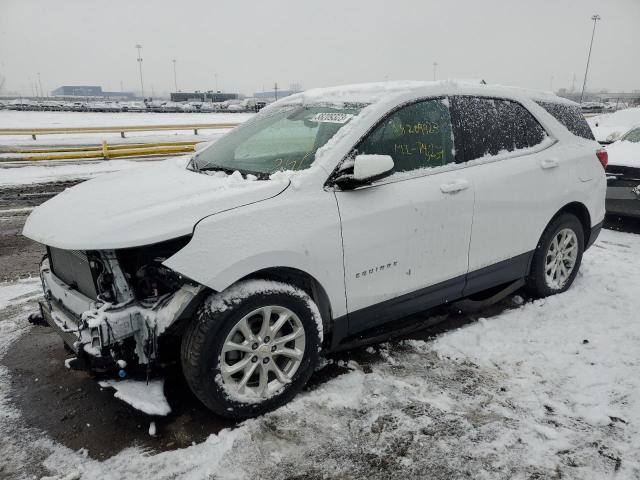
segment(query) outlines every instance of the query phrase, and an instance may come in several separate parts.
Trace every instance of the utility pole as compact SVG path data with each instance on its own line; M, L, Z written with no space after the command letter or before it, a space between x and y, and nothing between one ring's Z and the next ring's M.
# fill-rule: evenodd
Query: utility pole
M433 79L435 82L436 78L436 75L438 63L437 62L433 62Z
M138 44L134 46L138 50L138 55L137 59L139 66L139 71L141 87L141 94L144 101L144 86L143 82L142 65L143 60L141 55L142 45Z
M177 79L176 66L176 59L173 59L172 61L173 65L174 81L175 92L177 93L178 91Z
M278 99L278 85L276 81L274 85L275 98L276 102Z
M43 92L41 80L41 76L40 72L37 73L38 79L38 83L40 91L40 96L43 97Z
M594 22L592 34L587 61L584 78L582 90L580 99L580 103L582 104L587 80L587 76L590 62L590 59L595 32L597 22L602 19L598 14L594 14L591 18Z

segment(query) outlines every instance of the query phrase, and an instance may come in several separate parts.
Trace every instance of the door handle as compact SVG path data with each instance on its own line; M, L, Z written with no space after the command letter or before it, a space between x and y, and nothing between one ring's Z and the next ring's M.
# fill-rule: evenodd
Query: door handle
M458 192L467 189L470 185L468 181L464 179L458 179L449 183L441 184L440 187L441 192L449 194Z
M555 159L544 159L540 161L540 165L542 169L550 169L555 168L559 166L559 161Z

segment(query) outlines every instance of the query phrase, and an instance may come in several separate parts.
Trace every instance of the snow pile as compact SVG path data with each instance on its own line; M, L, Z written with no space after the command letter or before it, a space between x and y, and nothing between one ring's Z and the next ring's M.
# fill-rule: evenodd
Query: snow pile
M609 165L623 166L640 168L640 143L625 141L617 141L612 144L607 146Z
M116 390L115 397L129 404L136 409L150 415L166 416L172 411L164 394L164 380L150 380L149 382L133 380L107 380L99 382L100 386L104 388L111 387Z
M640 125L640 107L637 107L620 110L610 114L603 114L594 116L586 119L593 132L596 139L601 142L610 142L614 141L633 127Z

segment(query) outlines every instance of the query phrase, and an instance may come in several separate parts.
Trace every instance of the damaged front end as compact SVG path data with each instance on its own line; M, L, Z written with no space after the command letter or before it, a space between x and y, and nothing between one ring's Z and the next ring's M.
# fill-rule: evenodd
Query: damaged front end
M69 366L73 368L86 368L96 372L109 373L119 370L121 375L140 366L147 368L161 360L161 335L175 330L180 321L190 318L198 307L206 288L163 266L162 262L182 248L189 240L189 236L148 246L117 250L84 251L64 250L50 247L39 268L45 294L40 306L44 320L60 334L67 346L75 352L76 358Z

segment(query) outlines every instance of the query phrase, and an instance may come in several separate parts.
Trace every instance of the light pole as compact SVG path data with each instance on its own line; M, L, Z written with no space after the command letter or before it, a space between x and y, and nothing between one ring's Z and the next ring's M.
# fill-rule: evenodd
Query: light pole
M436 75L438 63L437 62L433 62L433 79L435 82L436 78Z
M40 72L37 73L38 79L38 83L40 91L40 96L42 97L44 96L42 86L41 80L41 76Z
M216 94L218 91L218 74L216 73L214 73L215 90Z
M174 59L172 61L173 65L174 81L175 91L177 94L178 90L177 82L176 65L176 59Z
M597 21L601 20L601 18L598 14L594 14L591 18L594 22L592 34L587 61L584 78L582 90L580 100L580 102L582 105L586 84L588 71L589 67L590 59L595 32Z
M142 72L142 62L143 60L141 55L142 45L138 44L134 46L138 50L138 55L137 59L139 66L139 71L141 87L141 94L143 99L145 98L144 93L143 75Z

